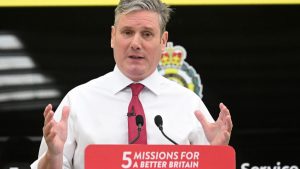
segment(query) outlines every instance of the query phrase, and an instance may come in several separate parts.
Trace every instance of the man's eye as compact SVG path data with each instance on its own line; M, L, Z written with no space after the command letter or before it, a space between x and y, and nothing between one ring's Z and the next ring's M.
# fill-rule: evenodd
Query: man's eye
M143 35L144 37L148 38L152 36L153 34L150 32L144 32Z
M123 31L123 34L127 36L133 35L131 34L134 32L131 31Z

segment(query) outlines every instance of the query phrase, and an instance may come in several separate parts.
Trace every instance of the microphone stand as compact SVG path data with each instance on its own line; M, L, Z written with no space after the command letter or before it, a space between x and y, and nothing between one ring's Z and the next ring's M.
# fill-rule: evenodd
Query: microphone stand
M165 137L166 138L175 145L178 145L178 143L177 143L170 138L164 133L163 128L161 125L159 128L161 132Z

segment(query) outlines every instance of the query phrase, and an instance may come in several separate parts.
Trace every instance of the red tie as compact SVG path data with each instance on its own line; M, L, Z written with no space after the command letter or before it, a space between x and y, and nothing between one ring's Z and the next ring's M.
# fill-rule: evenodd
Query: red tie
M139 83L134 83L136 84L131 84L130 86L132 93L132 98L129 104L128 111L128 141L130 142L135 139L135 138L138 134L138 131L135 118L136 118L136 115L140 115L143 116L144 120L144 124L142 127L139 139L133 144L147 144L146 124L146 121L144 111L141 103L138 97L139 94L144 87L145 86Z

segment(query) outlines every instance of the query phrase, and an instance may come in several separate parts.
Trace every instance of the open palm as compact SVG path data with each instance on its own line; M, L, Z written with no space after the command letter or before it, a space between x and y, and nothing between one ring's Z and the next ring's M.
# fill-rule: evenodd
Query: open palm
M203 127L204 132L207 138L211 145L228 145L229 143L230 138L233 125L232 122L230 113L226 106L222 103L219 104L220 111L218 119L213 123L208 122L200 111L196 111L195 114L198 120L199 120Z
M49 153L56 155L60 154L63 152L63 148L67 138L67 131L68 121L69 111L69 107L65 106L62 111L62 117L60 121L56 122L53 118L54 113L52 110L52 105L50 104L45 108L44 115L45 120L44 123L43 132L45 140L47 144Z

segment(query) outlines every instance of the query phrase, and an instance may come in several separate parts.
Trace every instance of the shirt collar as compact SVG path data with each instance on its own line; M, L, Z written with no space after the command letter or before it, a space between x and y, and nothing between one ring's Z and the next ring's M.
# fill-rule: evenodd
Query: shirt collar
M135 82L130 79L123 74L117 66L115 66L113 72L113 81L112 90L114 94L115 94L121 91L131 84L132 83L140 83L142 84L151 91L155 94L158 95L160 94L160 84L162 80L161 78L163 78L156 69L150 76L149 76L145 79L142 80L138 82Z

